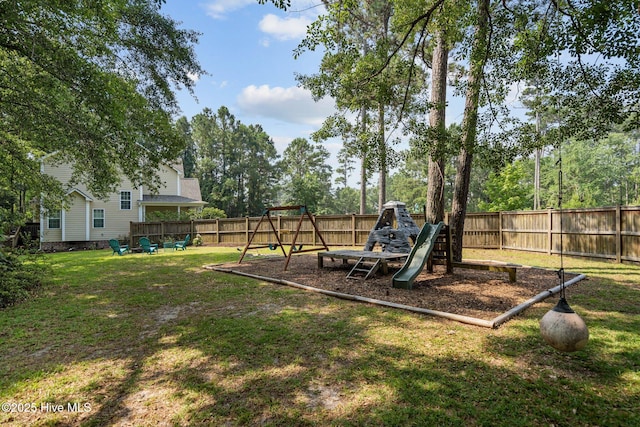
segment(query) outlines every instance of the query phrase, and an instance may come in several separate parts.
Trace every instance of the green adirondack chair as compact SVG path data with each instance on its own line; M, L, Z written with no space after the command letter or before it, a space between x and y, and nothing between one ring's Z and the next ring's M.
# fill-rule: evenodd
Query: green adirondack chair
M175 242L174 247L174 249L178 250L176 249L186 250L186 246L188 245L190 238L190 234L187 234L185 237L184 241L179 241Z
M139 239L140 246L141 246L144 253L152 254L157 253L158 249L158 245L156 244L151 244L149 239L147 237L143 237Z
M129 252L129 246L127 245L120 245L118 240L114 239L109 239L109 244L113 251L112 255L117 253L118 255L122 256L124 253Z

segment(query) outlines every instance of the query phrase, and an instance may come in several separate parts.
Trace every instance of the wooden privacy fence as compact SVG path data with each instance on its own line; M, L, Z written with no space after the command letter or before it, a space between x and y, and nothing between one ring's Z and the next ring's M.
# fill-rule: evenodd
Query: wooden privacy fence
M555 254L560 253L560 244L562 240L563 252L567 255L612 259L618 261L640 261L640 206L630 207L614 207L590 209L573 209L555 210L478 213L468 213L466 217L463 242L464 248L507 249ZM130 226L130 238L132 246L142 236L149 237L155 244L170 239L182 239L186 234L201 235L204 244L215 244L244 246L261 217L245 217L224 219L143 223L132 222ZM325 241L331 246L364 246L369 233L376 223L378 215L319 215L313 217ZM290 244L300 216L275 216L273 221L283 244ZM304 221L296 244L316 245L320 242L309 221ZM271 243L275 241L268 223L262 223L254 239L254 243ZM413 218L420 227L425 223L422 215L414 214ZM560 220L562 216L562 239L560 234Z
M149 237L152 242L157 243L170 239L182 238L187 234L194 236L199 234L202 238L204 244L245 245L256 226L260 222L260 217L243 217L206 220L130 223L130 243L135 246L140 237ZM371 230L377 222L378 215L354 215L323 215L313 216L317 226L328 245L335 246L364 246ZM290 244L299 221L300 216L283 216L279 215L272 217L281 241L285 244ZM315 245L320 242L310 222L304 220L295 244ZM252 243L274 243L276 240L268 222L263 222L257 232ZM423 218L413 217L416 222L420 227L424 222Z
M627 261L640 261L640 207L619 206L603 208L532 211L481 213L466 214L463 245L467 248L489 248L541 252L549 254L559 254L562 240L562 251L567 255L610 259L618 262Z

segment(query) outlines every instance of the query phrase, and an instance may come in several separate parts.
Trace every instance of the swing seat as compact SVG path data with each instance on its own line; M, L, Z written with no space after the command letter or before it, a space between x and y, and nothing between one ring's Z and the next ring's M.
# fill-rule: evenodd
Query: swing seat
M280 245L278 244L268 243L268 246L271 251L273 251L277 249Z

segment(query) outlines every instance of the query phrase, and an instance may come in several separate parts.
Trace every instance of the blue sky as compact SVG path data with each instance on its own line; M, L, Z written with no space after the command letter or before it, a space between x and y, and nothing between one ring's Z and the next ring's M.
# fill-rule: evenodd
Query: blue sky
M190 118L207 107L214 111L225 105L236 118L245 124L260 124L274 142L280 154L294 138L301 137L309 139L312 132L318 129L325 118L334 112L334 103L329 98L315 103L309 92L299 87L295 78L295 74L315 74L318 69L323 52L306 52L294 60L293 52L305 35L307 26L325 11L320 0L292 0L292 7L286 13L269 3L260 6L257 0L167 0L160 11L181 23L180 27L200 31L200 41L196 48L197 58L209 75L196 76L195 100L187 91L178 92L178 97L183 115ZM463 99L454 97L451 89L448 98L447 123L462 122ZM334 170L337 166L336 155L342 145L338 139L322 143L332 155L330 163ZM349 179L349 186L357 187L358 173Z
M237 119L246 124L260 124L274 141L280 154L290 141L297 137L310 138L311 132L317 130L325 118L333 112L334 103L329 99L315 103L307 90L298 87L295 74L311 74L317 72L322 52L307 52L297 59L293 58L293 51L305 35L306 28L324 9L318 6L320 0L294 0L290 11L284 12L269 4L261 5L255 0L167 0L161 11L181 23L181 27L195 30L201 33L200 41L196 48L197 58L209 75L194 76L197 80L195 92L196 99L184 90L177 94L183 114L189 118L207 108L215 111L221 106L226 106ZM334 141L324 144L332 154L338 153L340 142Z

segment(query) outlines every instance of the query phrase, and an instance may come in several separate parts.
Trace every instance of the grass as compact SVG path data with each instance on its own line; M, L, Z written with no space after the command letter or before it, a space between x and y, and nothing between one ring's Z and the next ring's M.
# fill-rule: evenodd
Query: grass
M537 305L495 331L446 320L360 304L221 273L203 271L202 265L239 259L234 248L191 248L183 252L162 252L157 255L112 256L110 250L52 254L49 258L54 274L36 299L0 311L0 402L10 404L0 412L1 425L276 425L495 426L568 425L597 426L640 425L640 266L564 258L567 270L588 274L588 279L567 289L570 305L586 320L591 336L586 349L575 353L559 353L543 343L539 333L538 320L556 303L555 299ZM560 259L538 254L491 251L467 251L464 258L491 259L556 268Z

